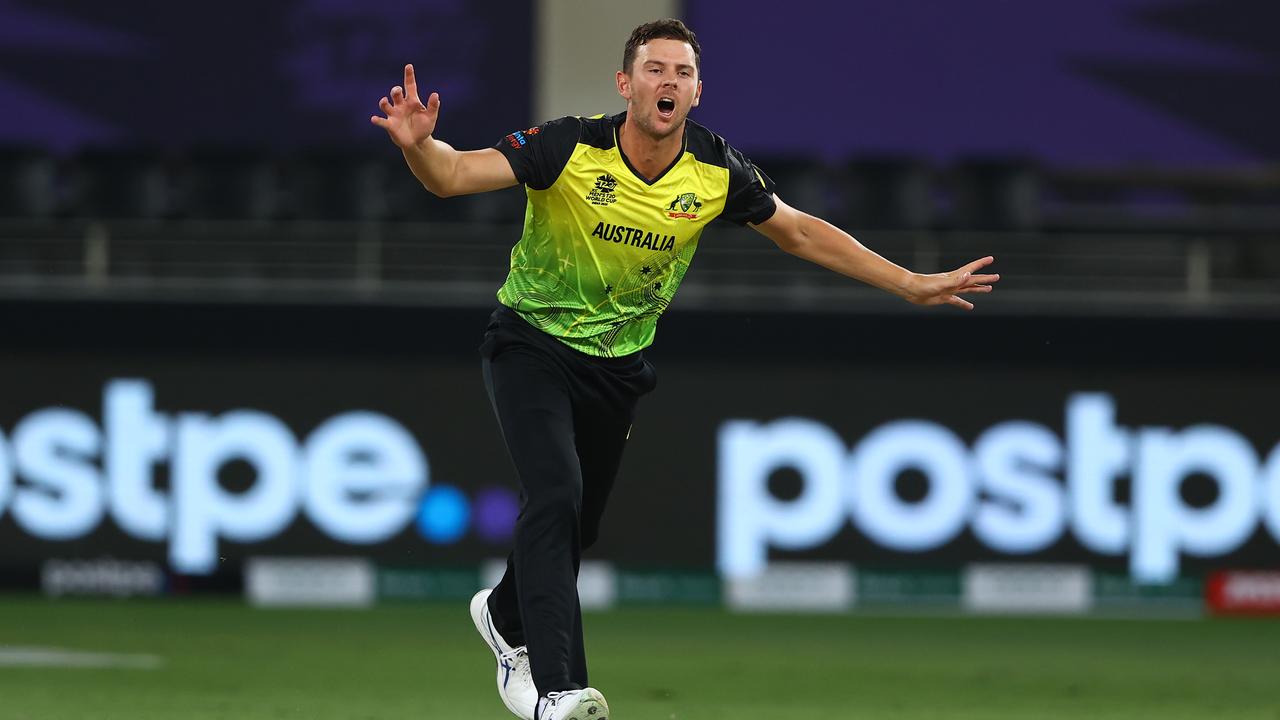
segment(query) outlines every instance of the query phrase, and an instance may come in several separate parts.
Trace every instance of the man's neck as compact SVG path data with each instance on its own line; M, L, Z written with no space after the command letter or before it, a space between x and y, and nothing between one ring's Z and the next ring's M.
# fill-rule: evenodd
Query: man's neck
M620 149L634 170L651 181L663 172L675 161L683 146L684 126L662 139L656 139L644 132L638 127L629 113L622 126L618 127Z

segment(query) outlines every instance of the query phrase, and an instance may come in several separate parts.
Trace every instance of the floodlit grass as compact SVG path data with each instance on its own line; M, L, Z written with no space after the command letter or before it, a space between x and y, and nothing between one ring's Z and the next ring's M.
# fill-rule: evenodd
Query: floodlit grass
M1261 620L1111 620L1020 618L732 615L711 609L622 610L586 617L594 685L606 694L617 720L754 720L856 718L1191 718L1280 720L1280 622ZM289 718L363 720L509 718L494 689L492 657L476 636L463 605L392 605L368 611L256 610L231 600L51 601L29 598L0 598L0 647L42 647L160 657L159 668L0 667L0 720L277 720Z

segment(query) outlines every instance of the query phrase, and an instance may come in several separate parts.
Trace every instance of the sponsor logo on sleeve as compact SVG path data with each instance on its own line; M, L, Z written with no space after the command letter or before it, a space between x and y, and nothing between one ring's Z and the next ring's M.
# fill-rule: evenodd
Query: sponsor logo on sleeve
M521 131L517 131L506 136L505 140L515 149L522 149L527 143L529 138L540 133L541 127L534 127Z

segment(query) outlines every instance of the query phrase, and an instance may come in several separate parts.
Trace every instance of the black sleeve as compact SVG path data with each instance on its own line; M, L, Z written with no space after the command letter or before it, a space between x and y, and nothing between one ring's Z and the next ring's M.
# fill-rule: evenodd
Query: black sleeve
M775 189L774 182L748 159L731 146L727 153L729 176L729 187L724 209L720 217L738 225L759 224L769 219L776 211L776 204L773 197Z
M545 190L553 184L568 162L578 141L581 123L579 118L570 116L550 121L539 126L514 132L506 136L494 146L507 157L518 181L535 190Z

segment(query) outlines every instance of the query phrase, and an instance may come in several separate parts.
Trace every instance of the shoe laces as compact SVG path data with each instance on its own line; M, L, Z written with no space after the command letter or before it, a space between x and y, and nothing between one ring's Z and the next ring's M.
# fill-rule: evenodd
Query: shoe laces
M520 646L500 655L500 660L508 662L516 672L520 672L528 665L527 646Z

